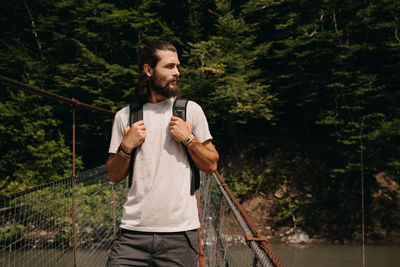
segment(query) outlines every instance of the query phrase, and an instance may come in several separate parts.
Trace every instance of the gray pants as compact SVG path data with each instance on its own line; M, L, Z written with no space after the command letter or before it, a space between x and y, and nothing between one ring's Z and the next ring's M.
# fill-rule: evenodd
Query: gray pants
M191 267L197 266L198 258L198 247L199 243L197 230L192 230L183 232L167 233L156 233L140 232L121 229L120 234L113 242L110 254L107 263L107 267L150 266L163 266L161 267L176 266Z

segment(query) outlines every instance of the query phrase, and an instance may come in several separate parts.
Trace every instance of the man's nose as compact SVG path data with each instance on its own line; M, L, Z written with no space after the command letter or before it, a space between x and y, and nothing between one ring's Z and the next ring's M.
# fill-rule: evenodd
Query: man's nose
M180 75L179 69L176 67L175 66L173 75L179 77Z

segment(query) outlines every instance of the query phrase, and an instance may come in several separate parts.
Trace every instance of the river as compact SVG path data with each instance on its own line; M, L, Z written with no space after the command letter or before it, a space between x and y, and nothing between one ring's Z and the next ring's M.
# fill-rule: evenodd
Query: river
M362 267L362 247L353 245L311 245L289 246L279 243L272 243L271 247L279 259L285 267ZM366 245L366 267L400 267L400 246L388 245ZM230 258L234 266L252 266L247 263L251 261L251 253L249 248L243 244L239 246L230 247L231 251Z
M287 246L282 244L272 243L271 247L285 267L362 267L362 247L351 245L327 245ZM400 267L400 246L380 245L366 245L366 267ZM0 267L8 267L14 260L19 259L16 263L12 263L11 265L15 267L36 266L49 266L52 261L52 253L48 251L41 258L38 254L45 252L38 250L29 252L11 252L4 254L0 254ZM231 247L228 250L235 255L236 261L230 266L251 266L251 253L249 248L244 245ZM105 251L93 251L89 253L80 253L77 266L92 266L94 262L99 262L95 266L101 266L100 262L106 261L106 255ZM72 253L66 253L58 263L57 266L68 267L73 265L73 257ZM53 251L54 256L60 252ZM246 262L240 262L241 259ZM37 260L38 256L40 260Z
M274 251L285 267L358 267L356 266L362 267L362 246L346 245L315 245L290 247L280 244L270 244ZM400 246L378 245L367 245L365 250L366 252L366 267L400 267Z

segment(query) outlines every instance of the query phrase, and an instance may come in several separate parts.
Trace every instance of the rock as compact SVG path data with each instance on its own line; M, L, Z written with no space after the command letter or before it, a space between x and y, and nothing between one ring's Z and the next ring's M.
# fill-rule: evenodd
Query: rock
M309 236L304 232L298 229L293 233L288 236L287 237L287 242L290 244L307 244L311 243L311 240Z
M293 233L294 232L294 228L293 228L289 229L289 230L285 232L285 235L289 235Z
M278 233L282 233L283 234L291 229L292 228L287 226L284 226L280 227L277 231Z
M286 193L287 189L286 185L282 185L274 194L275 197L279 199L281 199L285 193Z

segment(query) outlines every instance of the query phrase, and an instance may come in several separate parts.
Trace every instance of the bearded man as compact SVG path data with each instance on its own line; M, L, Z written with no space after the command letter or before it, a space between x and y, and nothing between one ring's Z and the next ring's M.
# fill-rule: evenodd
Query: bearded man
M183 143L197 168L207 173L216 171L219 155L211 141L212 139L204 112L198 104L192 101L187 102L186 121L172 115L173 102L179 93L179 61L176 48L167 41L156 40L138 48L139 79L136 89L136 96L143 104L143 119L129 126L129 105L116 113L109 150L110 155L106 165L110 181L116 184L126 177L129 171L130 158L135 157L133 169L133 182L124 205L119 234L113 242L112 248L106 266L197 266L199 246L197 230L200 226L198 214L196 197L190 193L192 172Z

